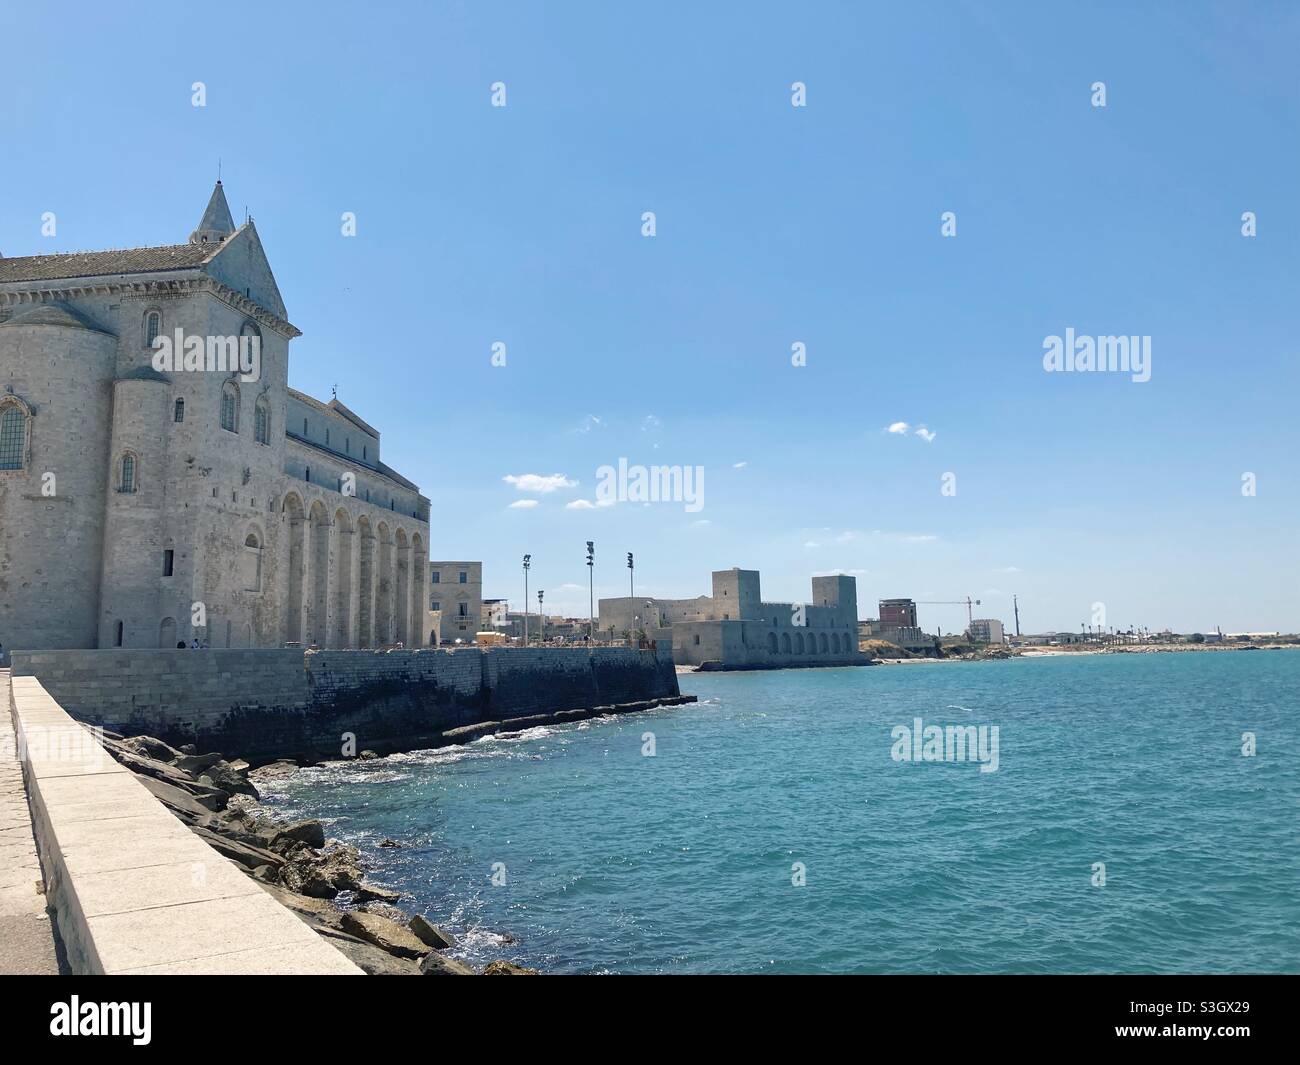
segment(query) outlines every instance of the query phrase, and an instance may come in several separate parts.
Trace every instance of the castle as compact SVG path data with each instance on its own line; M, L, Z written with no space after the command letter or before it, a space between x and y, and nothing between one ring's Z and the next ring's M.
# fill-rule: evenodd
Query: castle
M673 600L638 597L602 598L599 602L599 628L616 635L643 631L653 638L672 638L675 664L724 669L749 669L868 664L868 659L858 651L856 581L851 575L829 575L812 577L810 603L768 603L761 600L759 571L735 568L712 572L712 596Z
M5 649L167 647L197 639L215 647L274 647L289 643L337 648L429 644L425 621L429 503L417 486L381 461L379 432L336 399L324 403L288 387L288 342L301 333L290 321L252 219L235 227L219 180L198 226L183 245L0 259L0 642ZM194 343L196 358L159 360L160 346L173 336ZM215 351L256 351L257 363L212 359Z

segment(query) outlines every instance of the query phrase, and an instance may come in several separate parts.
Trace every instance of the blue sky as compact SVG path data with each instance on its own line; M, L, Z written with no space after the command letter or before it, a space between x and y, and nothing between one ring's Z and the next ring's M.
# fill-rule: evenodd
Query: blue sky
M761 568L765 598L800 600L813 572L854 572L864 618L881 597L984 600L980 613L1009 620L1016 592L1025 630L1076 629L1104 602L1107 623L1193 630L1300 629L1297 300L1300 277L1300 81L1294 74L1300 8L1289 4L496 4L139 5L139 13L52 3L24 9L0 70L6 117L0 152L0 251L9 255L182 242L201 216L220 160L233 213L253 213L294 324L290 384L321 397L338 396L383 431L384 457L432 498L432 555L485 561L485 594L521 600L520 554L557 611L586 614L585 539L597 541L596 594L626 594L625 551L636 552L638 595L705 594L712 568ZM667 504L571 509L565 504L594 497L597 467L620 459L705 468L703 511ZM1065 332L1152 336L1152 378L1043 372L1043 339ZM560 474L575 486L527 494L503 478ZM926 628L959 629L964 608L921 607ZM57 212L58 237L40 237L41 212ZM957 213L957 237L940 237L941 212ZM340 236L341 212L357 213L357 237ZM792 82L807 83L807 107L790 106ZM1258 237L1240 235L1242 212L1256 212ZM192 82L206 82L207 107L190 106ZM1092 82L1106 83L1107 107L1090 106ZM642 212L656 212L657 236L641 236ZM494 341L507 344L507 366L489 364ZM791 366L792 343L807 344L807 366ZM490 106L495 81L506 83L507 107ZM1242 496L1242 473L1256 474L1257 496ZM956 474L956 495L940 494L943 473Z

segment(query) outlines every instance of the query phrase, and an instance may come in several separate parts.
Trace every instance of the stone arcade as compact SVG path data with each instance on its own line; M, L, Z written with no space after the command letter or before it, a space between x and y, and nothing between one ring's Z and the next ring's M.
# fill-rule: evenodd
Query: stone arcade
M234 226L220 181L188 244L0 259L0 643L7 649L126 647L171 647L197 637L215 647L274 647L290 642L331 647L424 646L429 503L417 486L380 461L380 433L337 400L321 402L288 387L288 345L301 332L291 324L253 222ZM260 375L249 382L238 371L155 370L155 338L181 331L190 336L257 338L261 353Z

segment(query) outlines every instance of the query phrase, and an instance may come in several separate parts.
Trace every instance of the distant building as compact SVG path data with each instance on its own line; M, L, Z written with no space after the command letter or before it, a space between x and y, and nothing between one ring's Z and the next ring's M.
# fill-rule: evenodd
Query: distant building
M869 660L858 651L856 581L852 577L840 575L812 577L812 597L809 603L770 603L761 601L759 572L735 568L712 572L713 595L681 600L659 600L648 596L600 599L598 628L604 636L644 630L651 639L671 638L677 665L699 665L708 663L722 669L748 669L863 664Z
M480 631L506 631L509 627L509 605L507 599L484 599L481 606Z
M986 644L1004 644L1004 633L1002 621L995 619L973 619L970 624L969 635L972 642Z
M861 639L874 639L883 640L911 653L932 656L937 655L937 638L925 632L917 626L901 626L884 623L877 619L869 619L859 623L859 635Z
M893 626L903 628L914 628L918 626L916 603L910 599L885 599L879 601L879 622L884 626Z
M1007 635L1007 642L1016 647L1031 646L1044 646L1052 643L1055 638L1054 634L1025 634L1023 635Z
M431 635L430 644L453 643L458 639L471 643L482 622L482 562L430 561L429 566L429 593L426 625Z

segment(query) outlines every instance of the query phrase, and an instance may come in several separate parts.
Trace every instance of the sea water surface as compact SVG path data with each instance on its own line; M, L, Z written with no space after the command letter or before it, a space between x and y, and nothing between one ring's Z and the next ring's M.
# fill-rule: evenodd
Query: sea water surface
M682 691L699 695L699 703L479 740L469 746L307 768L274 785L266 804L282 813L328 819L329 833L361 847L375 880L406 892L403 908L424 913L462 937L456 955L480 965L500 956L553 973L1296 972L1300 965L1300 650L1113 655L680 676ZM891 730L920 717L927 724L998 726L998 769L981 773L979 763L896 762ZM1241 753L1247 731L1257 737L1254 757Z

